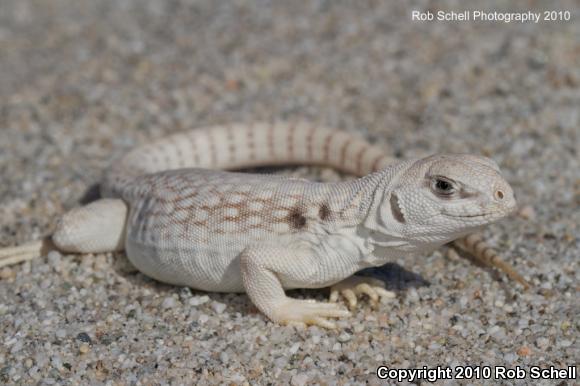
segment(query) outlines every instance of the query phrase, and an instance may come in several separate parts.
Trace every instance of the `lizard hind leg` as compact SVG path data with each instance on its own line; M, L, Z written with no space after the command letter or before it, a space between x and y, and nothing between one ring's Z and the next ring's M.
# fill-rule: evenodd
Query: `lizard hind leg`
M0 268L6 266L17 264L45 254L49 251L54 248L50 238L44 238L46 239L29 242L25 244L13 247L9 247L0 249Z
M64 214L59 222L53 235L42 240L30 242L19 246L0 249L0 267L12 265L44 255L51 250L58 250L62 252L85 253L94 253L124 250L125 228L127 217L127 206L121 199L101 199L82 207L76 208Z
M124 250L125 232L127 217L127 205L120 199L100 199L85 206L73 209L65 214L59 223L51 239L59 250L65 252L88 253L100 253Z

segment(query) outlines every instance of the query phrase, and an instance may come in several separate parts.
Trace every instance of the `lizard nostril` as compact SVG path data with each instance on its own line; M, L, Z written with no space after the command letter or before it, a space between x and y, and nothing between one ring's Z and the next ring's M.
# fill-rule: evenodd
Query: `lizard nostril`
M503 200L504 196L504 195L503 191L499 190L498 189L495 193L495 198L498 200Z

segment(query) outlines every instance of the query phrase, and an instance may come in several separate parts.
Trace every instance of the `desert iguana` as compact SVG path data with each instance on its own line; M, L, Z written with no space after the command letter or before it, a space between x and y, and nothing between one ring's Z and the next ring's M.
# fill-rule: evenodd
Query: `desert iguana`
M481 156L448 154L397 162L364 140L344 132L316 128L305 123L291 124L278 123L211 127L169 137L133 150L110 168L101 187L103 199L65 213L51 238L18 247L0 249L0 265L7 265L38 256L50 247L66 252L95 253L125 250L130 261L144 274L163 282L216 292L246 292L254 304L272 320L282 323L315 324L330 328L335 326L330 319L350 314L335 302L325 303L290 298L285 295L284 289L331 287L331 301L335 301L341 293L353 309L359 295L366 294L373 300L392 295L379 280L351 275L363 268L382 265L391 260L411 254L426 253L456 239L458 246L481 260L504 270L508 275L526 286L526 282L473 232L511 213L517 206L511 187L501 176L498 166L490 159ZM325 165L363 177L350 181L323 183L271 175L247 174L213 170L289 164L310 164Z

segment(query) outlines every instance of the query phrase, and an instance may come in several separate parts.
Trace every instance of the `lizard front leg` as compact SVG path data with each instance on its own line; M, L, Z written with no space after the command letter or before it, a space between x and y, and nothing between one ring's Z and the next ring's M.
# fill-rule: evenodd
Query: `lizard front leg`
M257 245L247 247L240 256L242 281L246 292L257 308L273 321L283 324L314 325L332 329L337 326L327 318L337 318L350 316L350 312L333 303L326 303L309 300L294 299L286 296L282 281L289 282L298 285L303 282L305 287L312 287L312 275L316 264L309 250L278 247L268 247Z

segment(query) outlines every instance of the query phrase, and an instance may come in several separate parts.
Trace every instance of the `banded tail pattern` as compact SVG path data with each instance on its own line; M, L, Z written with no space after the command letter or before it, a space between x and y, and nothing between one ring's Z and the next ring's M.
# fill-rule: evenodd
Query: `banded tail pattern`
M185 133L176 134L137 148L129 153L111 168L103 185L103 195L108 196L115 195L127 184L140 175L181 168L199 168L227 170L263 166L292 165L316 165L333 167L338 170L359 176L365 175L385 167L395 160L385 155L385 150L370 144L363 138L346 132L316 127L314 124L300 123L259 123L250 125L238 124L201 128Z

